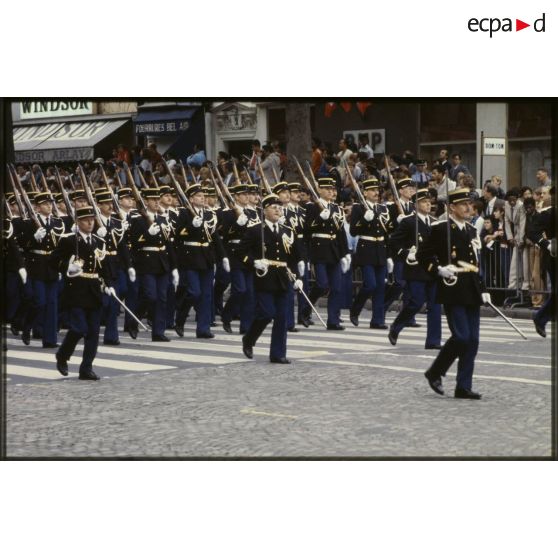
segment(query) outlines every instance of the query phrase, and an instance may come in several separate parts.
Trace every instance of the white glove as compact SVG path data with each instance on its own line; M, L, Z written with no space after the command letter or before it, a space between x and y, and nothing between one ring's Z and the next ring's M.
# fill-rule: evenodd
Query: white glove
M438 268L438 275L443 278L448 279L455 277L455 266L451 265L446 265L448 266L442 266Z
M293 286L294 290L298 291L302 291L303 285L303 284L302 280L298 279L294 281Z
M266 260L262 259L258 259L260 260L254 260L254 265L255 269L262 271L267 272L269 266Z
M407 260L407 261L412 262L416 262L416 247L412 246L408 253Z
M556 239L554 238L549 241L548 248L549 252L552 257L556 257Z
M392 258L387 258L387 270L388 274L393 272L394 268L394 263Z
M345 258L347 257L343 257L340 261L342 274L344 274L348 271L350 267L350 262Z
M482 302L487 305L490 303L491 303L491 297L490 293L486 292L482 292L484 293L481 293Z
M192 225L196 228L198 228L202 226L203 222L203 218L200 216L195 216L192 221Z
M177 269L173 269L171 273L172 277L172 283L175 289L176 290L179 284L179 273Z
M248 222L248 217L245 213L241 213L238 217L236 221L236 222L239 226L243 226L247 224Z
M82 270L82 267L78 264L71 262L68 267L68 271L70 275L74 275L78 273L78 272Z
M373 220L374 216L374 211L370 209L368 209L364 214L364 219L369 222Z
M282 225L284 225L286 221L286 219L284 215L283 215L278 219L278 223Z
M75 222L71 227L71 231L72 233L76 233L78 230L77 224Z
M58 273L58 280L61 281L62 279L62 273Z
M107 229L103 226L102 226L97 229L96 234L102 238L104 238L107 234Z
M160 231L160 227L158 224L154 223L149 227L148 232L151 236L156 236Z
M320 214L320 218L325 221L327 221L330 217L330 210L328 209L324 209Z
M301 277L304 276L306 269L305 262L301 260L301 261L298 262L297 267L298 273Z
M23 284L26 284L27 280L27 273L26 269L22 267L18 271L19 274Z
M350 253L349 253L345 255L345 259L346 259L349 265L349 267L350 267L352 259L352 257Z
M114 288L115 287L106 287L105 285L104 289L103 289L105 294L109 296L116 296L116 292Z
M132 283L136 281L136 272L134 268L132 267L128 269L128 276L131 283L132 281Z
M37 242L41 242L43 240L47 233L46 229L42 227L38 228L34 234L34 237Z
M405 215L401 214L397 216L397 223L399 223L407 216Z
M231 271L229 259L226 256L224 259L223 257L222 264L223 270L228 273Z
M125 220L122 221L122 230L125 232L129 229L130 225L129 221L125 219Z

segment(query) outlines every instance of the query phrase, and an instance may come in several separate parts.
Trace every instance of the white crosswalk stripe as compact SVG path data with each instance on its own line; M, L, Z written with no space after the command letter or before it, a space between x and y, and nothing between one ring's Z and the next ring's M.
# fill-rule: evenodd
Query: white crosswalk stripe
M140 334L136 341L121 333L121 346L104 346L100 343L94 367L98 374L103 377L134 373L144 373L202 366L223 366L244 361L247 365L265 361L269 353L271 327L267 328L254 349L255 361L248 361L241 352L241 337L238 333L228 334L221 329L220 323L213 330L217 337L210 340L195 338L195 323L187 322L185 326L185 337L180 339L170 330L171 344L153 343L147 334ZM403 329L395 347L391 346L387 338L388 331L368 329L368 320L362 319L358 329L350 323L347 315L343 315L345 331L333 332L316 325L308 329L298 326L298 333L288 333L288 357L292 359L302 359L306 362L326 362L335 355L367 354L391 358L396 366L398 354L412 354L423 362L436 356L436 351L424 351L426 332L426 315L417 315L417 321L423 327ZM524 368L543 372L551 367L550 351L545 349L536 355L522 355L522 343L549 343L533 333L528 320L516 320L517 325L528 335L530 341L524 341L499 318L481 318L481 344L477 362L505 369L509 364L510 370ZM20 381L33 381L64 380L56 370L54 351L42 349L33 342L31 346L26 346L7 332L7 378L13 383ZM76 378L82 353L82 344L79 343L74 356L69 362L70 378ZM451 335L444 319L442 329L442 340L446 340ZM388 317L388 324L395 317L394 313ZM238 322L234 322L232 328L238 328ZM378 368L384 365L370 363ZM423 369L423 364L417 364L417 368Z

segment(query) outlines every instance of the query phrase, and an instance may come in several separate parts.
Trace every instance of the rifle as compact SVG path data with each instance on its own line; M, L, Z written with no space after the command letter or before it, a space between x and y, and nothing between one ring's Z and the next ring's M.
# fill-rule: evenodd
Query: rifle
M271 188L265 176L265 174L263 170L259 161L257 161L257 166L265 188L268 194L272 194L273 193Z
M78 167L80 175L80 179L83 185L85 194L89 204L90 204L94 211L95 215L95 220L99 228L104 226L103 225L102 221L98 207L95 202L94 196L91 188L86 177L83 167L78 163Z
M37 184L34 175L33 170L31 167L30 176L31 188L33 192L38 192L40 191ZM41 172L42 174L42 170L41 168Z
M219 170L217 166L215 166L215 171L219 181L219 183L221 186L221 191L225 193L227 198L229 201L229 207L231 203L232 204L232 208L236 207L236 203L234 199L230 193L227 187L224 182Z
M118 202L118 200L112 188L109 184L103 165L99 164L102 174L103 179L105 183L107 189L110 193L113 201L113 205L120 218L123 220L126 218L126 214L121 208Z
M241 184L242 183L239 176L238 170L236 164L236 163L233 159L233 171L235 179L235 185Z
M17 184L17 188L25 206L29 217L34 223L37 228L41 228L42 226L36 214L30 201L26 191L21 184L19 177L15 171L15 167L13 170L16 181L11 183L12 185ZM14 193L16 191L14 188ZM17 200L17 193L16 198Z
M7 218L10 219L10 222L13 218L13 214L11 210L10 205L8 202L6 197L4 197L4 202Z
M43 187L43 191L45 192L49 192L49 189L44 173L41 168L41 182ZM57 206L56 202L54 202L53 205L53 215L58 218L60 218L60 213Z
M184 207L189 210L193 217L197 215L197 214L188 197L185 193L177 179L174 176L169 169L166 161L163 161L168 173L171 177L172 182L179 199ZM183 175L185 175L184 167L182 166ZM188 183L186 180L186 186Z
M151 225L153 222L149 215L145 202L141 196L128 165L124 163L127 176L135 200L137 205L138 210L148 222Z
M55 167L55 176L61 193L63 198L67 213L70 217L74 218L74 212L70 202L69 197L65 188L64 188L61 176L57 167Z
M274 176L275 182L276 184L280 182L279 176L278 176L274 166L272 166L272 171Z
M388 176L389 183L394 197L394 203L396 204L398 211L400 215L405 215L403 208L402 208L399 196L393 177L389 168L388 157L387 155L384 155L384 159L386 171Z
M20 196L15 185L13 176L12 175L12 171L9 165L7 165L8 169L8 173L12 187L12 188L21 219L26 219L26 212ZM16 176L18 176L17 174L16 172Z
M370 207L355 179L351 172L345 159L343 161L347 174L350 178L350 182L353 189L356 192L360 202L364 207Z
M297 158L294 155L293 157L300 175L312 197L314 198L314 202L324 207L317 193L312 185L309 180L304 173ZM312 171L311 174L313 176Z
M212 182L213 182L216 192L220 200L221 204L223 208L227 207L230 209L234 209L234 200L230 199L224 197L223 192L214 175L211 166L208 165L209 170ZM229 194L230 198L230 193L226 192Z

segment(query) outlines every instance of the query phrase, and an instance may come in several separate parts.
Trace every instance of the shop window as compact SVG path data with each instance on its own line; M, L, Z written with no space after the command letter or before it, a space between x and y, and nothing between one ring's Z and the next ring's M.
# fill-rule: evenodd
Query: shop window
M508 103L508 138L520 138L551 137L551 103Z
M476 103L437 103L421 103L420 108L420 142L453 142L463 140L476 140Z

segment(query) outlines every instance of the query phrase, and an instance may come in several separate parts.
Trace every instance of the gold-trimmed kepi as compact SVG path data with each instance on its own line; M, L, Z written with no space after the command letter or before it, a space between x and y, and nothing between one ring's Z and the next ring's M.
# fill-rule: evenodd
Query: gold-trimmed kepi
M132 189L128 187L122 187L124 188L120 188L117 195L119 200L125 197L131 197L133 196L132 191Z
M375 177L370 177L362 182L362 189L365 190L379 188L380 184L377 178Z
M300 192L301 188L301 187L300 183L296 182L292 182L294 183L289 183L288 186L290 192Z
M471 201L470 190L467 188L463 188L451 191L450 191L448 195L449 203L454 204L461 202L467 201Z
M71 192L70 191L69 197L71 201L74 201L78 199L86 199L86 195L84 190L76 190Z
M414 186L414 183L411 178L407 177L406 177L397 181L397 188L400 189L409 186Z
M160 192L158 187L148 187L150 188L145 188L141 190L141 194L143 198L148 199L159 199L160 197Z
M273 194L269 194L262 199L262 207L265 208L272 205L276 204L281 205L281 202L279 198L276 194L272 193Z
M321 188L335 188L335 181L333 178L329 177L323 177L318 179L318 186Z
M90 217L95 217L95 212L92 206L85 206L84 207L78 208L75 213L76 220L77 219L87 218Z
M430 198L430 193L428 189L429 188L424 188L417 190L417 192L413 195L412 200L414 202L427 199L429 200Z
M280 181L272 187L272 192L276 194L278 194L283 191L289 191L289 187L287 182L285 181Z
M107 190L99 190L95 192L95 198L97 203L110 203L112 202L112 198L111 193Z
M46 191L48 192L39 192L35 194L35 198L34 203L39 204L45 202L50 202L54 201L52 195L50 191Z
M249 185L247 184L235 184L237 185L229 186L228 190L233 194L235 194L248 193L249 189Z
M198 183L194 183L196 184L189 185L185 193L187 197L190 197L196 194L204 191L202 184Z

